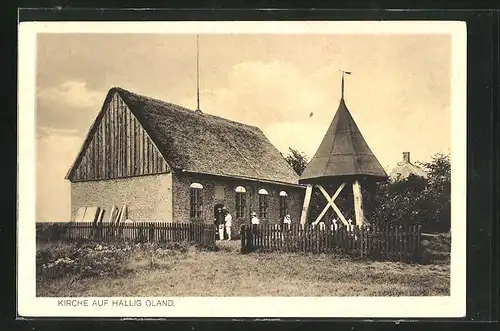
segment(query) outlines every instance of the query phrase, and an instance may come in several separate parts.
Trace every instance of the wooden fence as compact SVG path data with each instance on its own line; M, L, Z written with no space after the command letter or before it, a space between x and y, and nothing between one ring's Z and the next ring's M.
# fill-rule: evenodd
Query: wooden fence
M194 223L141 222L125 223L118 225L107 223L98 224L89 222L71 222L67 223L36 223L37 240L46 241L53 241L64 240L68 241L82 239L86 239L106 242L111 241L128 241L145 243L146 242L192 242L208 248L215 248L215 228L214 224Z
M360 228L356 227L325 228L294 225L282 230L279 225L241 225L241 252L245 253L257 250L266 251L297 252L328 253L338 253L381 260L409 261L418 262L421 254L420 225L415 225L376 227L364 226Z

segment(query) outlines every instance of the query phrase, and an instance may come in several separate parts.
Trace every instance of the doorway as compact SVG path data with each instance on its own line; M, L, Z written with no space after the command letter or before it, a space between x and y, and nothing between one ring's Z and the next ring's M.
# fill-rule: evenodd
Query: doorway
M216 226L216 236L217 238L221 238L219 234L219 224L224 224L224 220L225 214L224 216L223 210L224 204L219 203L221 204L216 204L214 207L214 222ZM225 232L224 234L225 225L222 229L223 233L222 234L222 238L225 238Z

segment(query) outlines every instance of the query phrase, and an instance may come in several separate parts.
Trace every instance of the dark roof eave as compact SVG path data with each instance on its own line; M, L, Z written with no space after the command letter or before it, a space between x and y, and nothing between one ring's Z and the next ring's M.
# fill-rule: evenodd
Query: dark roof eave
M302 185L305 185L310 182L311 183L316 182L320 180L329 180L338 178L359 177L370 177L375 179L379 181L384 181L386 180L390 177L386 175L363 174L355 173L351 174L346 174L335 176L317 176L304 178L300 178L299 181Z
M268 180L238 175L225 175L205 172L186 170L188 169L183 169L175 168L174 170L184 173L189 173L207 175L220 177L231 178L235 178L247 180L260 182L280 185L289 186L300 188L306 188L306 186L299 183L296 184L294 183L285 182Z

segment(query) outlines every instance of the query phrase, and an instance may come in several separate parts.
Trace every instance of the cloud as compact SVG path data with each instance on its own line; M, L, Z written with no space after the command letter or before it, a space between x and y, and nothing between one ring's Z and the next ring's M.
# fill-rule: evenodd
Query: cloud
M202 111L257 126L264 130L280 123L287 122L291 123L309 120L309 113L327 107L334 97L330 98L325 88L326 75L321 75L320 71L312 72L304 70L289 62L275 61L266 62L262 61L250 61L237 64L232 67L227 76L227 82L225 86L213 89L205 89L201 91L201 107ZM191 105L196 104L193 97L180 102L185 105ZM321 120L319 116L311 120L317 122Z
M316 124L310 121L303 121L301 122L283 122L274 124L268 127L264 132L273 145L279 150L284 153L288 153L288 148L293 148L305 153L309 159L313 156L323 137L325 132L318 130ZM304 133L307 132L307 139L304 139Z
M58 85L38 89L36 97L37 105L37 125L45 127L81 131L86 131L96 116L105 97L105 92L92 90L88 88L86 82L78 81L68 81Z
M49 136L55 135L72 136L79 136L80 134L79 130L74 129L54 128L43 126L39 126L38 125L37 130L36 134L38 140L39 139Z
M68 219L70 206L70 184L64 178L79 150L88 129L94 120L100 108L104 98L103 93L89 89L86 83L81 81L68 81L57 86L42 88L37 89L37 139L36 143L37 163L36 178L37 190L37 220L42 221L63 221Z
M36 181L37 198L36 203L37 221L63 221L68 220L70 207L70 184L64 178L74 160L84 138L74 134L63 133L59 131L47 131L44 135L38 136L36 148L37 156Z
M85 82L72 81L68 81L57 86L39 90L37 94L40 101L52 104L57 104L74 110L85 109L94 106L100 102L101 94L95 91L88 90Z
M330 64L313 70L285 61L249 61L235 64L228 73L223 87L201 90L201 107L202 111L259 127L280 151L285 152L291 147L305 152L309 157L313 156L336 112L340 96L340 74L337 64ZM430 132L439 132L440 141L446 146L450 133L447 125L440 129L449 112L449 106L438 104L430 97L423 99L410 92L394 95L395 88L408 80L395 75L383 78L377 78L369 74L368 79L357 77L346 79L346 102L356 122L369 146L382 164L390 166L400 161L402 151L410 150L420 160L428 159L437 149L432 140L434 135L426 134L422 128ZM196 104L194 98L184 100L181 104L188 106ZM377 89L378 84L385 87Z

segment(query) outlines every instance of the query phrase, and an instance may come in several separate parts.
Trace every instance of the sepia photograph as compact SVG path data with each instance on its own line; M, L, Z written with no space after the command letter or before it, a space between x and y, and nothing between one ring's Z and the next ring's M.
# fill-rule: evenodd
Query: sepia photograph
M88 308L88 314L102 307L119 309L161 307L167 315L181 304L177 297L225 299L242 309L245 299L259 300L312 298L378 298L438 300L452 298L453 263L458 263L458 273L465 270L465 206L465 146L458 144L464 141L465 111L457 108L466 96L453 97L465 91L465 54L455 54L457 36L449 29L412 26L405 32L405 23L393 24L358 22L359 30L337 22L331 27L298 24L289 32L276 21L272 34L253 24L254 29L231 29L235 24L197 26L159 29L85 29L86 23L52 30L49 22L30 35L30 88L19 93L29 99L26 112L32 112L31 135L19 137L31 141L33 220L19 219L19 236L29 232L28 254L33 260L25 277L32 277L32 299L56 300L51 309ZM462 245L459 253L452 255L452 242ZM459 37L465 38L465 26L459 26ZM465 282L457 293L465 293Z

